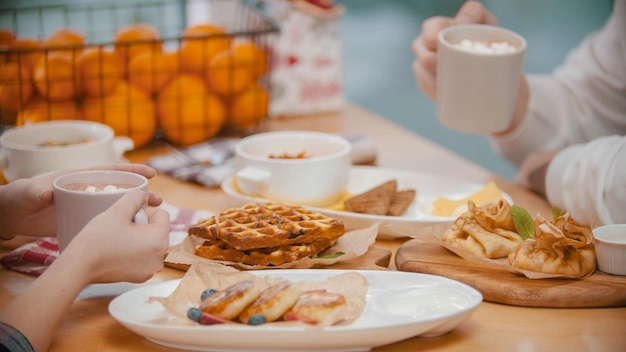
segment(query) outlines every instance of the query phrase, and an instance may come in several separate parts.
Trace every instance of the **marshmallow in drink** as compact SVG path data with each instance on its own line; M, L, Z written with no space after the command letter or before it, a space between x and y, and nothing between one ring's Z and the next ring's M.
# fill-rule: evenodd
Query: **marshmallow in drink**
M464 39L459 43L455 45L462 49L472 52L486 54L495 54L510 53L516 50L515 46L505 41L475 41Z

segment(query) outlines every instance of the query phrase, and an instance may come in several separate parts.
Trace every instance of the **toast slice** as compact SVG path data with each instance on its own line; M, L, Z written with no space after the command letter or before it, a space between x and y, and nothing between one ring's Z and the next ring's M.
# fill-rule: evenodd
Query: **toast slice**
M414 201L416 194L416 190L411 189L404 190L395 192L392 202L388 210L387 215L394 216L399 216L403 214L412 203Z
M397 180L393 179L381 184L366 192L357 195L345 201L344 204L346 210L352 212L375 215L387 215L390 206L397 188Z

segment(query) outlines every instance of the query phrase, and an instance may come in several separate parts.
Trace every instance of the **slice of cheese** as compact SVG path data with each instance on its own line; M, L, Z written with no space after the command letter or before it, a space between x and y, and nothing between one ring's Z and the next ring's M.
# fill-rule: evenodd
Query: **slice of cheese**
M478 191L461 199L452 199L444 197L440 197L433 202L433 207L432 214L436 216L445 217L451 217L458 216L468 210L467 204L470 200L474 202L477 207L493 202L499 201L502 197L502 192L494 182L490 182Z

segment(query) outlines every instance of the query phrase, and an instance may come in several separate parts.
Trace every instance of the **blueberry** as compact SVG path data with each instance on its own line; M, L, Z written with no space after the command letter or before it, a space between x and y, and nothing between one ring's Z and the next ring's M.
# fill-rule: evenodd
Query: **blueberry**
M249 325L261 325L267 322L265 317L264 316L259 314L256 314L249 317L248 322Z
M216 293L217 291L216 289L210 288L204 290L201 295L201 300L203 300L208 297Z
M201 315L202 317L202 312L197 308L195 307L193 307L188 310L187 315L188 318L196 322L199 322Z

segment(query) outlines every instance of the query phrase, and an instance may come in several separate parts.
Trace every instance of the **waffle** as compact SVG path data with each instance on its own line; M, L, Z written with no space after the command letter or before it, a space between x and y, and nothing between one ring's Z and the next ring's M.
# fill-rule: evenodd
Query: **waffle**
M246 251L254 249L279 247L290 245L300 245L314 242L322 238L330 239L328 243L333 244L345 231L343 222L323 215L300 206L294 206L270 202L268 203L249 203L240 208L228 209L217 216L208 218L190 227L188 231L189 235L196 236L214 242L221 241L227 245L239 251Z
M249 265L258 265L262 266L275 265L275 266L294 261L317 254L330 247L335 242L328 238L323 237L310 243L302 244L297 244L247 250L238 250L230 246L221 240L215 241L208 240L196 247L195 255L210 259L242 263Z

